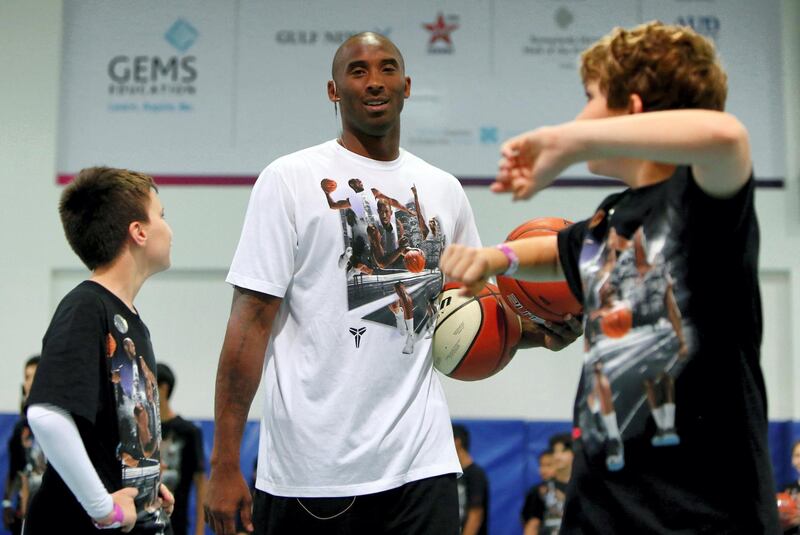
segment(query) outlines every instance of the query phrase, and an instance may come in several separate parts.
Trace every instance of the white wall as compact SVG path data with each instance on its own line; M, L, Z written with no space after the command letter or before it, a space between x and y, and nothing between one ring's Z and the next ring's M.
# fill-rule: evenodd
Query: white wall
M53 309L63 293L86 274L64 241L56 210L60 188L55 185L56 133L61 37L61 2L57 0L3 0L0 4L0 181L3 190L0 217L4 247L0 260L0 337L4 350L0 379L0 412L14 412L17 406L22 361L37 350ZM235 247L248 196L248 188L163 187L160 193L175 234L172 270L156 276L145 285L137 303L151 330L158 357L174 367L179 380L174 400L176 407L190 417L212 417L214 373L232 292L221 282ZM770 414L773 419L800 419L800 396L793 395L800 372L800 334L794 329L800 310L800 108L796 89L800 84L800 2L784 0L785 98L787 132L787 187L782 190L758 190L757 201L762 227L762 279L765 308L764 364L770 395ZM569 419L581 360L579 344L560 353L531 350L521 351L502 374L480 383L445 382L452 413L460 417ZM585 217L610 190L596 189L558 189L547 191L529 203L512 204L479 187L467 189L485 244L497 242L520 221L540 215L557 215L573 219Z

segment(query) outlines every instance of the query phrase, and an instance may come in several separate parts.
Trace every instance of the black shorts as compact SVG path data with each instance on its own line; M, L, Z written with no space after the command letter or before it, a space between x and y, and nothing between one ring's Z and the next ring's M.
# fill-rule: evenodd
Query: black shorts
M458 494L455 474L446 474L409 483L400 487L377 493L352 497L330 498L306 498L278 497L256 489L253 508L254 535L456 535L460 534L458 499Z

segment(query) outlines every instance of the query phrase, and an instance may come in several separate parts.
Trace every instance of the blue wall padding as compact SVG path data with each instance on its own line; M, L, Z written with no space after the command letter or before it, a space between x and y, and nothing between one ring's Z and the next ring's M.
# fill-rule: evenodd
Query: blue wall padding
M530 487L539 481L537 456L547 447L548 438L555 433L571 431L571 424L565 421L481 420L457 420L469 429L471 437L471 452L476 462L486 470L490 483L490 535L517 535L521 533L520 512L525 494ZM786 421L772 421L769 426L769 440L776 481L779 485L797 478L790 462L792 443L800 438L800 422ZM249 484L252 477L259 436L259 422L252 421L247 423L242 440L241 459L242 472ZM4 484L8 466L8 453L5 446L9 440L17 414L0 414L0 479ZM194 422L202 429L206 459L210 458L213 439L213 421L203 420ZM194 495L190 499L190 515L194 510ZM193 516L190 517L190 534L193 530ZM8 534L0 524L0 534Z

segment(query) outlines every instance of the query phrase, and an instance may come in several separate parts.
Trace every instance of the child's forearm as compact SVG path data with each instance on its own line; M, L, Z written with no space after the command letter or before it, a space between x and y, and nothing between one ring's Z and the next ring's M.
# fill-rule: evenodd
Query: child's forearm
M27 414L29 424L48 461L55 469L90 517L97 519L106 517L113 509L113 499L103 484L90 460L74 420L69 413L55 406L47 404L35 404L28 409Z

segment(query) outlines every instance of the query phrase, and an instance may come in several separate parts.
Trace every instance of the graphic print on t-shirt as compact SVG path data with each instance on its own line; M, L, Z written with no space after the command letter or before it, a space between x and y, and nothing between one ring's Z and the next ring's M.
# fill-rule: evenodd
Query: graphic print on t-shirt
M675 427L676 400L674 383L694 349L694 329L690 320L682 312L689 298L682 280L682 256L671 251L677 246L671 237L665 215L631 228L611 226L606 220L606 214L601 212L592 219L591 227L606 225L610 227L601 239L590 227L581 251L580 268L586 306L584 320L586 351L581 392L577 401L578 424L587 451L593 454L605 450L606 466L611 471L625 467L623 440L644 434L651 418L656 428L648 438L654 448L680 444L680 430Z
M107 353L111 381L113 386L118 419L120 442L117 449L117 456L121 463L123 487L135 487L140 491L135 499L137 510L137 528L148 529L165 525L159 499L160 463L160 423L158 389L155 375L137 347L137 343L146 344L146 339L134 341L125 321L121 316L115 315L114 322L117 334L107 333Z
M350 310L358 309L363 319L379 323L398 330L405 338L403 353L412 354L415 341L422 337L431 336L436 312L434 302L442 288L442 275L437 266L446 240L441 230L442 226L436 215L426 213L415 187L385 193L356 177L341 182L326 177L320 184L330 208L341 213L343 246L338 266L345 271L348 288L348 306Z

